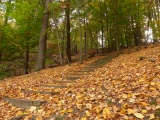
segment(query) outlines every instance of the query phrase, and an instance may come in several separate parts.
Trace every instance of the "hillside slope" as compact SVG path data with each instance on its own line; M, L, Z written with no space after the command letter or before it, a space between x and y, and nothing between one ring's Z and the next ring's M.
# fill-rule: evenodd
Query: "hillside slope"
M64 118L66 120L76 119L77 120L103 120L108 119L117 120L130 119L134 120L138 119L160 119L160 52L160 45L155 46L151 45L147 47L149 48L135 49L136 48L126 50L121 54L110 62L100 68L96 69L92 72L85 72L89 75L82 75L79 79L75 81L70 83L66 82L67 83L55 82L56 80L63 81L62 77L75 72L76 71L88 65L98 58L94 58L93 60L86 62L82 65L75 64L71 66L67 66L44 70L40 72L35 73L28 75L12 78L0 83L0 109L1 107L0 115L0 119L7 119L16 116L27 115L22 119L28 120L34 116L36 116L36 120L44 120L48 118L51 120ZM25 99L36 100L43 100L48 101L39 107L32 106L28 109L21 109L14 106L8 103L3 100L4 97ZM21 91L24 89L38 91L45 91L58 92L58 94L53 95L47 94L35 93L27 94ZM64 86L63 90L61 87L54 88L43 86L44 84L58 86Z

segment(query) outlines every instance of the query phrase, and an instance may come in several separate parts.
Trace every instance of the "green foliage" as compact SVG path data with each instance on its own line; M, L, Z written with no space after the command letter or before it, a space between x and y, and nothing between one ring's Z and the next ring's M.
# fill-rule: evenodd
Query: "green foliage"
M8 66L4 65L0 65L0 80L4 79L4 78L9 76L10 74L10 70L9 72Z
M38 45L38 41L40 30L40 25L42 17L43 9L39 4L37 0L35 1L24 1L16 2L15 6L15 10L11 13L12 17L15 19L16 23L16 31L17 37L16 41L17 45L21 46L21 48L22 50L26 48L24 47L29 44L31 48L33 48Z

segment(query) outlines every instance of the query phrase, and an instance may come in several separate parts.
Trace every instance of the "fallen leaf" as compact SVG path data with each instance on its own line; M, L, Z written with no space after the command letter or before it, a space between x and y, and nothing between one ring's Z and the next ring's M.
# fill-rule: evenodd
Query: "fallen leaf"
M38 108L35 106L31 106L29 109L30 112L32 112L36 110Z
M129 108L128 110L127 108L127 112L129 115L134 113L134 110Z
M128 97L128 95L127 94L123 94L122 97L123 99L127 99Z
M85 111L85 112L88 117L92 115L91 114L89 111Z
M144 115L140 113L133 113L135 117L140 119L144 118Z
M146 112L147 114L147 110L142 109L144 110L140 111L145 114Z
M107 107L106 106L103 110L103 114L106 115L107 115L111 114L110 109Z
M155 115L154 114L150 114L149 120L151 120L155 119Z
M84 117L79 120L88 120L86 119L88 118Z
M92 104L88 103L87 102L86 106L88 109L92 109Z

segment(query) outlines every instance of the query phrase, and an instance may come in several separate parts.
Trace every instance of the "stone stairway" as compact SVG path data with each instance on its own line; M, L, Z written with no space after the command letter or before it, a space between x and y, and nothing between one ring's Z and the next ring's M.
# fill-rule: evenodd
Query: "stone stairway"
M53 85L43 84L40 86L47 87L54 89L62 89L67 88L66 84L71 84L75 82L75 81L80 79L81 77L90 75L90 73L101 67L109 62L114 58L118 56L118 54L113 54L104 58L100 59L93 63L88 66L86 66L80 70L78 70L73 74L67 75L69 76L62 77L62 80L56 80L52 82L57 83L61 85ZM15 106L19 108L28 109L32 106L39 107L43 104L47 103L47 101L39 100L20 99L18 98L4 98L4 101L8 102ZM60 93L57 92L53 92L49 91L49 92L40 91L28 90L22 89L21 92L28 94L48 94L52 96L53 96ZM53 118L56 120L64 120L62 119L66 116L52 116L46 120L49 120ZM21 115L23 116L19 116L12 118L11 118L7 120L22 120L25 115ZM34 116L30 119L32 120L36 120L36 116Z

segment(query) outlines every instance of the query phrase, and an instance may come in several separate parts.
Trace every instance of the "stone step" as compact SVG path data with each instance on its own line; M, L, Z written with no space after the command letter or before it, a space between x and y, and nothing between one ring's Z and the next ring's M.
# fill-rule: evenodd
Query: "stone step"
M22 120L27 114L23 115L10 118L7 120Z
M90 65L85 67L83 68L88 68L95 69L97 67L89 66L91 65L93 64L90 64Z
M92 64L87 67L91 68L95 68L94 69L100 68L97 66L95 66Z
M11 98L4 98L4 102L5 101L12 104L13 105L17 107L22 108L28 109L32 106L34 106L38 107L45 103L46 103L46 101L40 100L31 100L25 99Z
M77 75L77 77L89 75L90 74L84 73L77 73L68 75L70 77L76 77Z
M52 116L46 120L53 120L51 119L56 120L66 120L64 119L68 116L64 115L60 115L62 116Z
M63 79L68 80L76 80L81 78L79 77L74 77L69 76L65 77L62 77Z
M89 73L94 71L92 70L80 70L76 72L79 72L84 73L82 72L86 73Z
M81 69L81 71L89 71L93 72L95 70L93 69Z
M92 67L85 67L82 69L87 69L88 70L89 69L94 70L96 68Z
M49 85L42 85L46 87L59 88L67 88L67 86L61 86Z
M33 93L46 94L55 95L60 93L58 92L53 92L49 91L49 92L40 91L28 90L21 90L22 92L32 94Z
M99 68L105 65L103 64L99 65L95 64L95 65L91 65L95 67L96 66L98 68Z
M60 80L62 81L58 80L60 81L57 80L52 82L59 83L74 83L73 79L72 81L70 80L71 81L67 80Z

